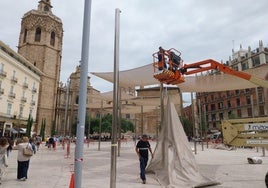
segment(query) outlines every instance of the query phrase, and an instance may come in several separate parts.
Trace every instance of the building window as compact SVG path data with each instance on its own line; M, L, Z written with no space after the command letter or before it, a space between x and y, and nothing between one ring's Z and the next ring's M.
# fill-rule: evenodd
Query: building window
M8 103L7 106L7 115L11 115L12 104L10 103Z
M258 95L258 100L259 102L263 102L263 95L261 94Z
M247 109L248 117L252 117L252 108L249 108Z
M49 11L49 7L47 6L45 6L44 9L45 12Z
M211 117L212 117L212 121L216 121L216 114L212 114Z
M255 67L259 65L260 65L260 60L259 56L255 56L257 57L252 58L253 63L253 67Z
M259 106L259 115L262 116L264 115L264 106Z
M218 103L218 108L221 109L223 108L223 103L221 102Z
M248 95L246 98L246 102L248 106L249 105L251 104L251 99Z
M24 30L23 43L27 42L26 41L27 37L27 31L28 33L27 29Z
M236 101L236 105L239 106L240 106L240 98L237 98Z
M211 110L215 110L215 104L211 104Z
M11 85L10 90L10 94L13 94L14 92L14 87L15 86Z
M126 118L129 119L130 119L130 114L126 114Z
M50 43L51 46L54 46L55 44L55 32L53 32L55 31L51 32Z
M245 63L242 63L242 70L245 70L249 69L248 63L247 62L243 62Z
M242 117L241 109L238 109L237 111L237 115L239 118Z
M41 40L41 28L38 27L36 30L35 35L35 42L40 42Z
M23 116L23 112L24 108L22 106L20 107L19 118L22 118Z
M216 124L217 123L213 122L213 128L216 128Z
M231 102L229 101L227 101L228 108L231 108Z
M4 70L4 64L2 62L0 65L0 72L3 72Z
M223 120L223 113L219 113L219 116L220 120Z
M30 117L32 117L33 109L30 109L29 112Z

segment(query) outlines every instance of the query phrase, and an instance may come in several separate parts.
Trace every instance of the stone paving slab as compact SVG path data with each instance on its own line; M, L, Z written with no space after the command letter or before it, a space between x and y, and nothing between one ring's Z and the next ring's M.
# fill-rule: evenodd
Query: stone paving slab
M207 176L213 178L221 183L221 185L214 186L209 187L214 188L265 188L264 177L268 169L268 157L262 157L263 163L253 165L247 163L247 157L259 156L263 155L261 151L257 152L256 149L239 149L230 151L214 149L204 147L204 151L200 151L202 146L198 145L196 159L202 173ZM65 158L66 151L59 146L56 151L50 150L43 145L37 153L31 158L27 181L23 182L16 180L17 161L16 160L17 152L15 149L9 157L9 166L6 170L6 173L0 186L2 188L64 188L69 187L71 172L73 168L74 158L73 159L75 145L71 144L71 158ZM111 147L109 142L102 142L100 150L98 152L98 142L88 144L84 144L84 156L82 182L82 188L110 188L110 164L111 158L110 151ZM134 148L134 143L131 141L123 143L120 152L120 157L117 157L117 165L116 188L160 188L159 183L153 177L153 175L147 175L147 184L143 185L139 178L139 163ZM152 146L155 147L155 142L151 142Z

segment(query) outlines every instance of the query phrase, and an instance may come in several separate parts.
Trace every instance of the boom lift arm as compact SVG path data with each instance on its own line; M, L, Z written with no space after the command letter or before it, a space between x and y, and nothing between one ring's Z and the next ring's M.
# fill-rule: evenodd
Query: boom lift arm
M259 86L263 87L268 88L268 81L262 79L246 73L244 72L237 71L233 69L214 60L210 59L205 60L201 61L191 64L180 65L176 65L176 68L174 69L175 64L172 60L170 56L170 55L168 55L168 62L167 63L169 66L168 68L159 73L158 71L163 69L163 64L165 64L164 59L163 60L159 62L156 56L157 52L153 54L153 58L154 64L153 62L154 72L155 72L154 77L162 83L169 84L179 84L184 82L184 75L189 75L199 73L204 71L213 70L217 70L231 75L236 76L249 81ZM165 51L169 54L171 54L172 50L174 50L173 48L172 49ZM180 63L182 64L182 60Z

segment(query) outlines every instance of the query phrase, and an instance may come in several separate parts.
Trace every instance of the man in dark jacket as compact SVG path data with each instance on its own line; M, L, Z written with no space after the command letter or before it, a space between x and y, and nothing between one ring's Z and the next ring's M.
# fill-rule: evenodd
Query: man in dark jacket
M139 140L136 146L136 152L139 157L140 165L140 178L142 179L142 183L145 184L146 182L145 171L146 165L147 167L148 157L148 150L149 150L153 159L153 155L152 150L150 144L148 140L148 136L143 134L141 140Z

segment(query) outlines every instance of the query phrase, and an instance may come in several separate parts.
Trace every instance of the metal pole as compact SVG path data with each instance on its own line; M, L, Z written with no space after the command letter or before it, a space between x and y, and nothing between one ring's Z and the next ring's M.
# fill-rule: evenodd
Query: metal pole
M68 107L69 101L69 78L67 79L66 92L66 97L65 108L65 112L64 125L65 123L64 127L64 131L63 135L65 136L66 134L67 120Z
M143 107L141 104L141 135L145 134L144 133L144 121L143 114L144 116L143 111Z
M205 131L205 135L207 147L208 149L208 144L207 131L207 125L206 112L206 105L205 104L203 105L204 109L204 117Z
M163 128L164 124L164 93L163 88L164 90L163 85L163 83L161 83L160 86L160 110L161 116L160 114L161 119L160 122L161 120L160 126L160 130Z
M118 118L119 116L118 125L118 136L119 134L118 139L118 156L120 156L121 142L121 125L122 113L121 115L122 104L121 97L122 89L120 86L119 92L119 96L118 94L119 100L118 98L119 104L119 108L118 113L119 111Z
M199 98L198 100L199 112L199 116L200 130L200 137L201 141L202 151L204 151L203 136L202 120L201 103L200 99Z
M84 134L85 126L86 104L87 91L88 65L89 44L90 30L90 26L91 0L85 0L84 9L83 31L82 43L81 64L80 88L79 95L78 112L77 133L77 137L75 151L75 166L74 170L75 178L75 188L81 188L82 180L82 170L83 154Z
M100 115L99 130L99 140L98 147L98 151L100 151L101 136L102 128L101 123L102 125L102 115L103 111L102 113L103 109L103 100L101 100L101 110Z
M193 130L193 136L194 146L195 154L197 154L196 138L195 129L195 114L194 105L193 94L191 91L191 97L192 111L192 116Z
M114 52L114 72L113 99L113 118L111 147L111 161L110 180L110 188L115 188L116 186L116 169L117 149L117 138L118 118L118 99L119 79L119 35L120 17L120 13L121 11L117 8L115 11L115 33Z

